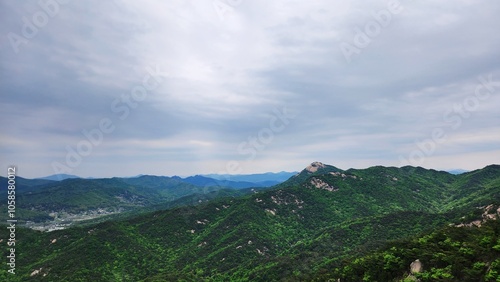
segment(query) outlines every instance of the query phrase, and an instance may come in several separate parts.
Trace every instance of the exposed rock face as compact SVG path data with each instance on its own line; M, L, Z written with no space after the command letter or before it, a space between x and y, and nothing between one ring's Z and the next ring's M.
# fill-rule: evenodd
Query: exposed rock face
M479 227L481 227L483 223L484 223L489 220L496 220L500 218L500 207L496 207L492 204L485 207L480 207L483 211L481 219L478 219L468 223L462 223L454 226L457 227L466 227L464 226L470 227L474 226Z
M266 209L265 210L265 211L273 215L274 217L276 214L276 210Z
M37 269L33 271L30 275L30 277L36 276L37 275L41 273L43 268L39 268L41 269Z
M310 184L319 189L323 189L332 192L336 191L339 189L332 186L320 179L315 177L313 177L310 182Z
M312 164L307 167L306 168L307 171L311 173L315 173L320 168L324 168L326 167L323 163L319 162L313 162Z
M418 273L422 272L423 269L422 264L419 260L418 258L417 260L416 260L410 264L410 270L412 274Z

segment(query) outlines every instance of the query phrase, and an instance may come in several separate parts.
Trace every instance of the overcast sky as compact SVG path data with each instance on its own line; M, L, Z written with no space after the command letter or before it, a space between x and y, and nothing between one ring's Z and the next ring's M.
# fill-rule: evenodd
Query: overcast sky
M496 1L321 1L208 0L150 1L39 1L0 1L0 149L1 175L6 175L8 165L16 165L20 176L37 177L58 173L68 173L86 177L130 176L139 174L184 175L203 173L243 173L297 171L316 160L345 169L378 165L393 166L413 165L437 169L477 169L500 161L500 4Z

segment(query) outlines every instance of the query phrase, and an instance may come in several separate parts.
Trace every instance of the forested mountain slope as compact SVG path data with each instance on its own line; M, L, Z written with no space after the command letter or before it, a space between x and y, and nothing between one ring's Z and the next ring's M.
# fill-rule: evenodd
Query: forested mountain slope
M479 170L459 175L413 167L394 168L376 167L361 170L351 169L346 171L320 163L313 163L297 175L270 190L256 191L249 195L239 197L219 198L196 205L149 213L128 219L105 222L97 225L44 233L20 229L18 236L18 276L12 277L3 271L0 275L20 280L61 281L190 281L300 281L338 279L348 280L352 269L363 262L363 258L392 240L417 238L423 232L438 230L451 223L458 223L463 216L473 217L479 206L486 206L500 199L500 166L495 165ZM403 275L402 269L408 268L407 261L419 258L408 255L395 268L391 265L379 271L397 279ZM368 275L367 281L385 281ZM6 230L1 230L2 239L7 235Z

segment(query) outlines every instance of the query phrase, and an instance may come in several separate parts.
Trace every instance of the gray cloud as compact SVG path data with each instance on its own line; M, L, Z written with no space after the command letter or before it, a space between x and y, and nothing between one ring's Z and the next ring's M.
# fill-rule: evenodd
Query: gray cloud
M312 3L300 1L242 1L238 6L221 0L227 9L218 11L211 1L71 1L51 7L45 24L30 39L23 35L24 17L33 23L33 16L44 11L37 1L1 2L0 49L0 116L1 158L4 165L17 164L24 176L35 177L54 173L53 162L66 165L67 147L75 148L87 137L81 132L97 130L102 119L109 119L115 128L111 133L102 133L103 139L68 172L84 176L135 175L141 173L179 175L227 171L227 162L236 161L243 173L300 169L311 161L318 160L344 168L377 165L404 165L409 163L439 169L463 168L474 169L498 161L500 86L500 38L497 34L499 4L495 2L453 1L436 4L431 2L400 1L400 12L391 14L389 22L381 27L365 47L355 46L356 36L374 21L374 14L384 13L391 1L316 1ZM151 69L160 69L159 85L148 91L145 99L127 105L122 97L131 97L131 91L141 85ZM446 137L442 143L433 142L431 154L421 148L424 141L431 139L435 130L441 130ZM274 113L286 107L295 116L278 129ZM344 42L359 49L347 61L340 47ZM493 79L480 98L474 93L481 83L478 77ZM15 49L11 41L13 33L19 36Z

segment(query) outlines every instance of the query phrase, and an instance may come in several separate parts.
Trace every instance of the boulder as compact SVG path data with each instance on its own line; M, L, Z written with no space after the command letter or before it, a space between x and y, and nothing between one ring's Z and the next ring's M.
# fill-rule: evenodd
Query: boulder
M418 273L422 272L423 268L422 264L418 259L416 260L410 264L410 270L412 274Z

